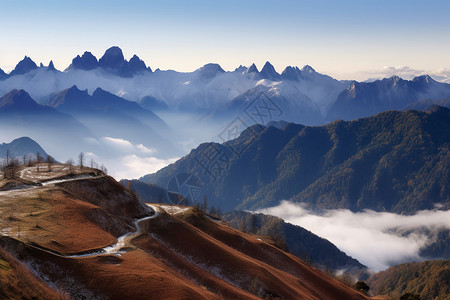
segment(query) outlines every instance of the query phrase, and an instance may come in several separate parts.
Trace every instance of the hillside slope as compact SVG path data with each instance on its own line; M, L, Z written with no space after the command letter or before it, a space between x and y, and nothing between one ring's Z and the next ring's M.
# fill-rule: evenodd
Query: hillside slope
M210 220L194 208L171 206L145 205L111 178L93 169L75 170L74 174L64 174L67 170L65 165L55 165L52 172L39 173L32 167L25 168L26 179L20 177L19 171L15 180L22 183L22 189L8 189L3 181L0 195L2 199L0 212L2 220L0 243L1 249L25 266L42 282L62 295L67 295L72 298L105 299L146 299L153 297L160 299L255 299L259 298L304 299L365 299L366 297L322 272L307 265L299 259L253 237L234 229L223 223Z
M254 214L242 211L232 211L220 217L234 228L244 232L261 236L265 236L268 240L282 249L324 270L331 271L345 271L351 273L362 271L366 268L356 260L348 256L327 240L321 238L307 230L301 227L286 223L282 219L272 216L260 214ZM149 184L136 180L122 180L120 183L134 192L145 202L150 203L176 204L178 201L178 194L173 194L165 189L155 185ZM218 214L214 207L209 207L209 213L214 215ZM186 197L180 202L185 203Z
M301 227L290 224L277 217L263 214L253 214L249 212L239 211L233 211L224 215L222 219L226 221L233 227L242 231L263 236L274 238L276 242L282 243L288 252L324 270L333 271L331 270L352 272L365 269L365 267L355 259L351 258L326 239L321 238L309 231Z
M373 275L369 278L368 283L375 293L389 295L393 297L398 297L407 292L420 295L421 299L426 300L446 300L450 294L450 260L441 260L439 261L428 261L417 263L410 263L398 265Z

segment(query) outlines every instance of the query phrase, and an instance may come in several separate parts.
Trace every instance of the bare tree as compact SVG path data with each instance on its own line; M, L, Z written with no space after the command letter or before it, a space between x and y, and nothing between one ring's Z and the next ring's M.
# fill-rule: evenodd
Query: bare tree
M7 149L6 154L6 165L9 165L11 158L11 154L9 149Z
M73 167L74 163L72 159L69 159L66 163L68 166L70 174L74 173L73 172Z
M80 169L83 169L84 161L84 153L82 152L80 152L79 157L79 161Z
M48 168L48 172L51 172L52 170L52 165L55 161L53 157L49 155L48 154L46 161Z
M36 152L36 166L37 172L41 171L39 169L39 164L43 162L44 158L43 157L40 153L41 152Z

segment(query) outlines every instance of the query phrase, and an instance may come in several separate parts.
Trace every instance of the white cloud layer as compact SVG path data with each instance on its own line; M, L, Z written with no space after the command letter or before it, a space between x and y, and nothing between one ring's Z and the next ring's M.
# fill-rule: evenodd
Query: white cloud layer
M400 77L404 79L410 80L417 76L426 75L430 75L434 79L441 82L450 83L450 69L446 68L442 68L437 70L429 70L415 69L408 66L387 66L380 69L376 69L358 72L357 77L363 78L367 78L366 82L367 81L372 81L385 78L388 78L395 75Z
M136 179L148 174L153 173L179 159L179 157L163 159L156 156L157 152L156 149L147 147L142 144L134 144L127 140L118 138L107 137L103 137L98 140L92 139L93 143L106 146L110 150L106 156L100 153L85 152L86 159L94 159L97 164L106 166L108 169L108 173L117 180L126 179Z
M119 165L115 165L113 170L111 170L113 176L117 179L134 178L138 178L144 175L148 174L153 173L166 166L174 162L180 158L163 159L159 159L155 157L140 157L135 154L132 154L121 157Z
M434 233L443 228L450 229L450 211L431 210L427 211L420 211L414 215L407 216L384 212L377 212L369 210L362 212L355 213L345 209L329 210L321 214L315 213L307 209L303 205L284 201L278 206L259 210L258 212L277 216L290 223L301 226L330 241L343 251L375 271L383 270L392 265L408 261L420 261L419 253L420 249L433 242L433 234L424 234L424 229Z

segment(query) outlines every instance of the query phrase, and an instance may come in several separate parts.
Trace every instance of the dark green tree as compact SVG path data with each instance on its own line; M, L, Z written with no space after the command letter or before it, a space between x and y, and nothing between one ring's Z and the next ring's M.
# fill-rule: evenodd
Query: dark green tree
M366 293L370 290L370 287L363 281L358 281L354 286L354 288L363 292Z

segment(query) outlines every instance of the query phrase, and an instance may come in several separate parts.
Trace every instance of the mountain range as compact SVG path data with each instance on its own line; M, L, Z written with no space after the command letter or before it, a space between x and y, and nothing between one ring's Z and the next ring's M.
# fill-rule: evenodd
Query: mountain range
M238 138L222 143L204 143L176 162L153 174L144 176L140 180L164 187L178 174L190 174L199 180L209 203L226 211L234 209L255 209L276 205L283 200L306 203L313 209L335 209L344 208L356 211L367 209L400 213L413 213L425 209L433 209L436 204L448 209L450 194L449 184L450 163L450 110L436 105L432 110L425 112L411 110L407 111L387 111L374 116L351 121L336 121L327 125L311 127L292 123L281 122L279 126L269 126L255 125L242 132Z
M70 117L75 129L69 133L73 138L61 144L59 137L68 140L64 126L50 126L52 134L43 136L42 108L31 115L37 120L35 128L25 126L26 120L31 118L20 119L19 130L5 132L3 140L11 140L19 136L29 136L40 143L62 162L82 151L90 153L98 160L110 165L114 175L123 178L136 178L154 170L154 165L160 165L186 154L193 148L206 141L224 142L236 137L247 127L258 124L266 126L272 122L285 121L306 125L323 125L338 119L351 119L368 116L388 109L426 109L435 104L450 106L446 99L450 99L450 85L438 82L425 75L409 80L393 77L372 82L362 82L338 80L318 72L308 65L302 67L288 66L280 73L267 61L260 71L254 63L250 67L240 66L232 71L225 71L218 63L209 63L192 72L181 72L157 69L153 71L136 55L127 60L118 46L108 48L99 59L89 52L77 56L63 72L56 69L52 61L46 66L34 62L27 56L8 74L0 71L0 95L5 95L15 90L25 90L38 104L52 107ZM135 170L126 175L121 171L132 163ZM138 165L143 163L151 168L148 172ZM133 150L125 154L124 149Z
M85 139L94 136L88 128L70 115L61 112L51 107L39 104L32 99L28 93L23 90L13 90L0 98L0 125L2 129L2 140L10 140L14 139L18 136L27 136L37 141L52 153L59 153L63 151L74 154L72 149L77 148L79 143Z
M244 112L250 102L270 101L276 104L280 111L269 119L262 122L283 120L310 125L318 125L338 119L351 119L368 116L385 110L405 108L412 103L422 100L434 101L450 98L450 85L438 82L427 75L420 76L410 80L405 80L395 76L371 82L363 82L336 80L329 76L321 74L308 65L301 68L289 65L279 74L270 62L266 62L260 72L254 64L249 67L241 66L230 72L223 70L220 65L213 63L208 64L192 72L163 71L158 69L154 72L140 59L135 54L129 61L124 58L122 51L119 47L115 46L106 50L100 60L88 51L74 58L70 66L63 72L57 71L51 61L47 67L42 65L38 66L27 56L8 74L0 70L0 94L4 94L13 89L23 89L29 92L39 103L48 101L49 96L75 85L92 93L99 88L129 100L141 103L151 100L159 105L147 104L150 109L168 108L172 111L195 112L204 115L227 116L227 120Z

